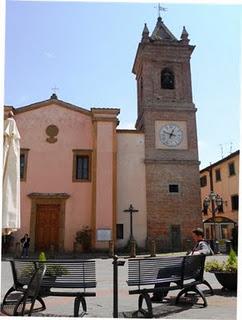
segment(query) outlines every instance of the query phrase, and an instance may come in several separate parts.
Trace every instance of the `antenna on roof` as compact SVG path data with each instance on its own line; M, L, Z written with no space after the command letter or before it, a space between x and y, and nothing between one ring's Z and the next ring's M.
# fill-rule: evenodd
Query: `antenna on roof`
M230 142L230 155L232 152L232 147L233 143L231 142Z
M221 149L221 158L223 158L223 145L221 144L219 145Z

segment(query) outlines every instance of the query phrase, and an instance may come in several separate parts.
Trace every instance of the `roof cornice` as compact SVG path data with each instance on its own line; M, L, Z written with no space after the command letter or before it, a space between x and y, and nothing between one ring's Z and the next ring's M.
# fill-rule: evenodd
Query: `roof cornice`
M206 167L201 170L200 169L200 173L204 173L202 172L208 171L214 167L215 167L222 163L227 161L232 158L238 155L239 155L240 151L241 150L237 150L226 157Z
M14 108L14 112L15 114L19 114L25 112L35 110L39 108L45 107L50 105L53 104L75 111L91 116L91 111L88 110L72 104L66 102L58 99L49 99L44 101L38 102L21 107L18 108Z

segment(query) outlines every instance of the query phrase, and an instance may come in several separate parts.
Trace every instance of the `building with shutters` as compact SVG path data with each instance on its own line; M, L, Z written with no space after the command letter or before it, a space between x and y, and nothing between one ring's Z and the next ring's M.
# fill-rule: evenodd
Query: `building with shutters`
M200 171L201 200L201 204L203 215L203 220L206 239L212 239L214 224L216 229L216 238L219 240L228 240L232 238L232 229L238 225L239 195L239 159L240 151L237 150L226 157L214 163ZM219 195L223 200L221 209L216 212L214 221L211 210L210 209L206 210L203 209L203 201L211 192L212 191Z

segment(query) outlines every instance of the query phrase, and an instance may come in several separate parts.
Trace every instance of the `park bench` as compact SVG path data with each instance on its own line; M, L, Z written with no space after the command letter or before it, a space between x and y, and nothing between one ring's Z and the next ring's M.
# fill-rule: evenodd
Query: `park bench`
M46 271L46 266L43 265L35 270L27 286L23 286L27 288L21 288L21 290L13 295L8 295L9 300L5 300L5 303L1 305L1 311L4 315L13 316L24 316L26 315L31 316L34 309L35 301L39 294L40 288L44 275ZM30 305L28 310L27 305Z
M7 303L8 297L13 291L23 291L23 289L29 282L32 275L39 266L43 263L46 267L46 272L41 285L39 294L36 299L42 306L33 311L44 311L46 308L43 298L50 296L58 296L75 297L74 304L74 317L79 316L79 312L80 302L82 305L83 311L80 316L86 315L87 311L86 297L91 297L96 296L96 292L94 290L88 291L91 289L96 288L96 275L95 260L89 260L70 259L62 260L48 260L44 262L30 259L9 259L11 266L14 283L12 287L8 290L3 299L2 306Z
M176 298L175 303L178 303L180 298L184 293L186 296L189 291L194 292L202 298L204 307L207 307L207 302L203 293L196 285L203 284L209 285L203 278L205 258L205 255L192 255L190 256L181 256L165 257L153 258L131 259L128 260L128 279L127 284L131 287L137 287L129 290L129 294L139 294L138 303L138 310L148 318L153 318L152 302L149 293L170 291L171 290L180 290ZM143 300L145 300L147 307L147 311L142 308Z

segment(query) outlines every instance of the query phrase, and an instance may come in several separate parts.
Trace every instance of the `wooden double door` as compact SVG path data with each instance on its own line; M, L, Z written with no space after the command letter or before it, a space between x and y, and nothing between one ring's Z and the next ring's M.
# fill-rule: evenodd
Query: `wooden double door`
M35 237L35 249L38 251L49 251L52 246L55 251L58 251L59 247L59 240L60 234L59 236L60 224L60 204L37 204L36 216Z

